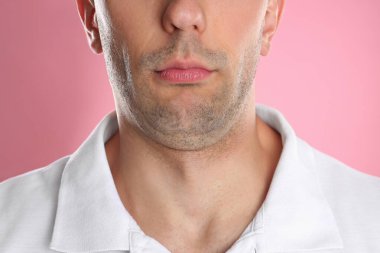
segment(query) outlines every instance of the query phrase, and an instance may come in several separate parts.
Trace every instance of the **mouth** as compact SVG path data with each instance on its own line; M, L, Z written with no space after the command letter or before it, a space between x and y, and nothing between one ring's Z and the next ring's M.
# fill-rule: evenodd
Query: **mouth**
M208 78L212 73L212 71L200 68L191 68L185 69L173 68L169 68L161 71L156 71L156 72L161 80L166 81L172 83L186 83L199 82L204 80Z
M199 62L193 61L180 61L172 61L155 71L160 79L167 82L172 83L193 83L202 81L206 79L215 71L210 68Z

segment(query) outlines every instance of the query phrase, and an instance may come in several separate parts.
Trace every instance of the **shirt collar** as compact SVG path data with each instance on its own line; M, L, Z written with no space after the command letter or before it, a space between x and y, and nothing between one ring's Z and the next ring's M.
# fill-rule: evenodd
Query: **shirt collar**
M70 157L63 171L59 192L56 215L50 245L50 249L62 252L89 252L113 250L129 250L133 247L145 247L149 244L157 249L167 252L155 241L146 236L123 206L116 189L106 156L104 144L118 129L117 115L115 110L108 113L98 124L88 137ZM256 104L256 112L259 117L281 134L283 149L268 192L265 200L258 212L252 226L246 232L251 233L259 229L263 232L263 243L260 247L265 248L265 252L342 248L342 241L333 214L321 189L315 172L316 168L311 150L302 145L284 116L276 109L260 104ZM142 241L145 245L131 245Z
M343 248L343 243L335 218L319 183L316 171L318 167L313 155L313 149L308 144L297 137L293 129L282 113L275 109L259 104L256 108L257 115L281 134L283 149L269 188L266 198L263 204L264 230L264 244L265 252L277 252L306 250L339 249Z

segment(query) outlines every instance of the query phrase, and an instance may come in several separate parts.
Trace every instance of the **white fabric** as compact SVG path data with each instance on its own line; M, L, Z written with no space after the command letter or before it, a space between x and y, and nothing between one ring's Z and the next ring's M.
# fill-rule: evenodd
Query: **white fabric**
M104 144L118 129L116 114L113 110L103 118L89 136L73 154L61 158L48 165L6 180L0 183L0 252L10 253L83 252L169 253L169 251L155 239L145 235L123 205L117 192L105 154ZM228 253L312 252L325 253L380 253L380 178L364 174L317 150L296 136L290 124L278 110L262 104L256 104L257 115L282 135L283 150L266 198L255 218L240 237L228 251Z

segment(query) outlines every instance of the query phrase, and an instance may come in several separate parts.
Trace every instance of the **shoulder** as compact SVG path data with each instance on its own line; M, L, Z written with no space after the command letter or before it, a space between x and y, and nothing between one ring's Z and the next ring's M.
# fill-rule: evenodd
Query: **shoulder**
M54 221L59 188L62 171L69 157L65 156L55 161L48 165L19 175L8 179L0 183L0 235L7 235L5 236L0 236L0 248L7 248L7 246L19 245L21 247L33 248L37 245L43 244L49 241L50 234Z
M40 195L51 196L53 191L59 187L60 179L62 171L66 163L70 156L65 156L43 167L35 169L25 173L9 178L4 181L0 182L0 198L1 200L0 205L1 209L8 208L10 204L22 204L26 203L32 199L33 201L38 200L39 197L44 197Z
M361 247L365 246L371 252L376 252L380 250L380 233L380 177L373 176L360 171L313 147L303 140L298 139L299 152L307 154L308 160L312 163L322 191L336 219L340 231L344 240L355 248L361 245ZM358 248L359 251L364 248Z
M307 153L310 159L311 158L322 187L327 191L343 190L347 193L353 193L349 197L346 193L347 198L354 197L358 194L362 194L368 192L377 193L377 197L378 197L380 197L380 177L374 176L363 172L348 165L332 156L321 151L315 148L303 140L298 138L298 145L300 149L300 152ZM369 196L368 197L372 198L376 197L375 195Z

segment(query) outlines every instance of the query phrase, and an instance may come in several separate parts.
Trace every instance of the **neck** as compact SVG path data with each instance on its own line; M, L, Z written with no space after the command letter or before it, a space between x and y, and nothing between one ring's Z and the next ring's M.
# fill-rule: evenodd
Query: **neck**
M106 149L107 157L116 186L123 203L142 229L158 235L164 223L167 232L179 225L187 228L187 233L204 234L212 229L219 230L225 226L227 221L242 224L236 234L252 220L265 198L280 152L280 136L260 119L255 115L255 106L251 106L243 118L225 139L207 149L200 151L180 151L161 146L147 139L132 127L119 128L115 135L106 143Z

